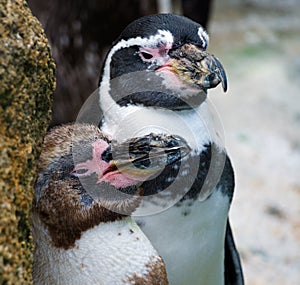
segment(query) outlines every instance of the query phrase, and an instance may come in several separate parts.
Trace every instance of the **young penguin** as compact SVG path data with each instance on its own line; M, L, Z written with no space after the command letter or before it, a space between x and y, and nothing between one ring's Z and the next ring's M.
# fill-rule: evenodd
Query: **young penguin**
M216 127L207 96L207 89L216 87L220 82L225 92L227 88L227 81L224 68L216 57L206 51L208 44L208 35L200 25L184 17L170 14L157 14L138 19L125 28L108 53L104 65L99 88L99 108L97 115L101 121L98 127L119 142L138 136L162 132L180 136L185 139L192 150L187 161L183 162L183 170L175 173L162 172L158 177L142 184L144 190L143 195L147 196L163 193L173 201L159 213L153 205L153 215L135 217L144 232L164 259L170 284L174 285L191 284L219 285L230 284L243 285L243 276L238 253L235 246L228 220L228 213L234 190L234 173L222 142L221 135ZM92 113L87 106L80 116L82 120ZM140 215L141 205L135 210L134 215Z
M164 263L162 259L149 241L134 221L129 215L140 204L140 194L143 190L140 186L142 181L159 171L169 164L176 164L180 156L188 153L189 149L184 141L177 137L151 134L140 138L131 139L123 144L114 143L95 126L84 124L77 124L58 127L49 132L45 138L38 169L39 173L36 183L32 212L34 247L33 279L35 285L56 284L74 285L89 284L107 285L114 284L168 284ZM149 162L148 154L150 150L158 156ZM127 149L129 144L129 153L121 153ZM112 152L112 145L118 155ZM167 156L159 156L167 151Z

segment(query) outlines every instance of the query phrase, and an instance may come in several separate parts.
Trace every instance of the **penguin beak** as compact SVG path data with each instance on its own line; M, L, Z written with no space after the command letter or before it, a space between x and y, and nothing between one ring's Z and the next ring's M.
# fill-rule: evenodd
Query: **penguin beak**
M128 143L120 144L112 143L112 154L113 160L110 161L110 169L119 172L128 177L139 181L143 181L151 179L158 175L168 166L178 162L190 153L191 149L183 138L176 136L159 135L150 134L150 135L132 140Z
M184 44L183 46L174 49L169 52L170 59L166 63L165 65L161 67L163 69L167 67L169 70L176 74L179 79L185 84L192 87L199 88L205 91L208 89L216 87L220 82L225 93L227 90L227 79L225 71L222 65L218 59L213 55L208 53L200 48L192 44Z

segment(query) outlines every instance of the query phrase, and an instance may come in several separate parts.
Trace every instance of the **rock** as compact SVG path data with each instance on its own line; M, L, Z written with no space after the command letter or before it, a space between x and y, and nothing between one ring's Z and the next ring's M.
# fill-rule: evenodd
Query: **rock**
M0 284L31 284L31 276L32 246L30 230L29 213L31 206L33 187L36 175L36 162L40 152L40 147L50 119L51 102L55 84L55 66L52 59L47 39L37 19L33 17L27 5L25 0L0 0L0 78L1 82L0 91L0 203L0 257Z

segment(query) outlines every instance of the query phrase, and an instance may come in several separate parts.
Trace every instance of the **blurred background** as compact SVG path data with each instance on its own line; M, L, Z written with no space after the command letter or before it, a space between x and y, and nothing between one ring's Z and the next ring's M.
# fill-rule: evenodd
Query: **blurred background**
M204 0L102 0L50 1L28 0L29 6L42 23L49 39L57 66L57 87L54 100L52 125L74 121L80 108L85 100L97 87L103 59L111 44L127 24L141 16L158 12L173 12L183 14L200 23L207 28L210 35L210 44L208 50L216 55L222 62L227 72L229 83L229 90L225 96L220 87L209 92L209 98L215 105L223 122L226 138L226 146L233 162L236 174L236 191L230 214L236 241L242 258L246 284L251 285L300 285L300 76L300 0L263 0Z
M229 90L225 96L219 88L210 92L210 98L215 104L224 125L227 149L234 165L236 177L236 191L230 214L237 242L243 261L246 284L255 285L275 284L290 285L300 284L300 0L281 1L277 0L251 1L231 0L219 1L215 0L213 6L212 13L209 22L209 29L211 40L209 49L220 58L226 69L229 81Z

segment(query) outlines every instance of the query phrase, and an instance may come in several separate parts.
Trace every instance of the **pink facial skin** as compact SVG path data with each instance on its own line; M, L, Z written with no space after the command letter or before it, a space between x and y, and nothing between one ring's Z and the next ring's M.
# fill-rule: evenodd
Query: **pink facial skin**
M149 47L144 47L140 48L139 53L140 56L143 61L149 63L154 63L160 67L156 69L155 73L156 72L165 79L165 85L171 89L175 88L182 89L187 89L193 91L198 91L198 88L193 87L186 84L180 80L178 76L174 71L172 64L172 58L168 55L169 51L172 47L172 43L167 42L163 43L157 47L153 48Z
M165 79L165 83L168 88L169 86L171 90L172 89L175 87L179 88L180 89L186 89L197 92L199 91L198 88L193 87L189 86L179 79L178 75L174 72L172 65L172 59L169 59L161 66L156 70L157 73Z
M97 184L102 182L106 182L115 187L116 188L124 188L133 185L137 184L139 181L132 178L127 177L121 173L118 169L115 169L115 166L101 159L102 154L107 148L109 146L108 143L103 140L98 140L93 143L93 154L92 159L87 161L76 164L71 174L75 176L80 178L89 176L93 173L96 173L98 176Z
M157 62L161 62L161 63L166 60L169 56L168 57L168 53L172 46L172 43L167 43L169 42L165 43L161 43L158 47L155 48L147 47L140 48L139 52L140 56L144 62L152 62L156 61Z
M176 86L179 88L187 88L188 86L183 83L174 72L170 63L170 61L167 61L167 62L156 70L156 72L160 73L162 77L166 80L166 84L167 84L170 86Z

